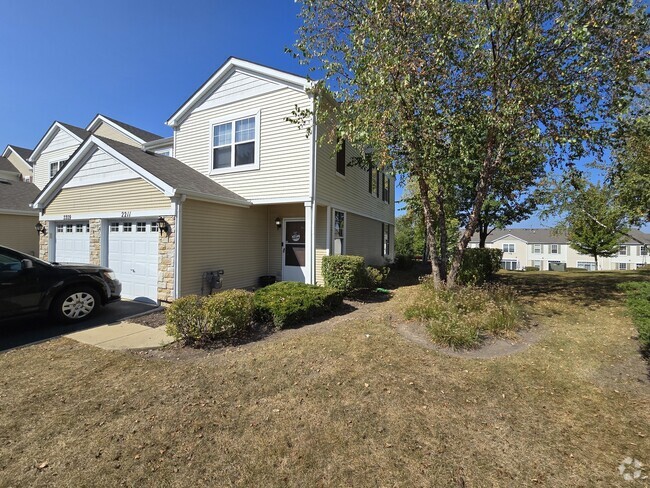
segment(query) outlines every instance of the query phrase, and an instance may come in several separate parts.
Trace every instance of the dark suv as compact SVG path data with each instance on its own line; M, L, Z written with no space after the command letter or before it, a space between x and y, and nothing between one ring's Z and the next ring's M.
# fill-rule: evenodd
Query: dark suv
M49 263L12 249L0 246L0 320L32 314L50 314L54 319L66 322L75 322L88 318L98 311L100 306L120 299L121 285L112 270L104 267L87 264L67 264Z

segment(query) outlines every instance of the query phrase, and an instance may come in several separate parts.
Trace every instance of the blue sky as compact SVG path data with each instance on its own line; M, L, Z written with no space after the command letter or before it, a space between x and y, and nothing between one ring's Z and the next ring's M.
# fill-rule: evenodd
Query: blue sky
M305 70L283 50L293 44L299 24L297 17L300 5L290 0L236 2L219 0L114 0L110 2L67 0L2 0L3 27L0 31L0 58L5 65L0 80L0 147L10 144L33 148L54 119L85 127L98 112L164 136L172 134L163 122L231 55L305 75ZM538 219L534 218L517 226L540 226Z

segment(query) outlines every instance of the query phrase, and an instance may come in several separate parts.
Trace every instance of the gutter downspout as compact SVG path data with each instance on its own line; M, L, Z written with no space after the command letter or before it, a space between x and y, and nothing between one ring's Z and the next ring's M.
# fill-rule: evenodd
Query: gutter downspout
M182 240L181 236L182 228L182 204L186 199L186 195L183 194L175 203L175 220L176 228L174 252L174 283L173 298L176 299L180 297L181 269L181 260L180 258L181 254Z

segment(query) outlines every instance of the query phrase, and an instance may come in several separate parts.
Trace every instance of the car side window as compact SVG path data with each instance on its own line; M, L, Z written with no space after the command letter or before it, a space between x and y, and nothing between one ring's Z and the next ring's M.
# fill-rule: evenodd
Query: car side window
M21 270L22 266L20 258L15 256L0 252L0 273L8 273L17 272Z

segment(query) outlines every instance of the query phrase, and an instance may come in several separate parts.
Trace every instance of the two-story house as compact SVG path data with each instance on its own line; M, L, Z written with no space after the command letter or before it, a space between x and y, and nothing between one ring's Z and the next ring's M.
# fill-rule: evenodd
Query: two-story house
M107 120L91 123L83 134L59 123L49 140L64 137L78 139L58 155L59 145L50 143L35 149L35 178L40 182L45 175L39 167L51 167L51 177L34 203L48 231L41 239L41 256L50 259L104 264L113 268L124 286L124 297L154 301L169 301L183 295L209 292L215 284L211 276L220 276L224 289L256 286L260 277L272 275L277 279L322 284L321 265L323 255L352 254L364 256L369 264L381 264L392 257L394 229L394 178L372 169L347 164L356 156L349 145L335 154L333 145L318 144L319 124L314 124L310 133L287 120L296 106L313 110L314 102L308 92L311 82L305 78L231 57L166 121L173 130L173 138L135 141L118 140L115 134L102 133L94 124L108 126Z
M579 268L592 271L596 271L596 262L592 256L582 254L571 247L566 235L554 233L549 229L497 229L491 233L486 242L486 247L503 249L502 268L509 270L518 270L527 267L536 267L540 270L549 270L553 264L564 264L568 267ZM629 232L636 240L623 236L619 252L616 256L598 258L598 270L631 270L643 267L649 263L648 254L650 247L650 236L637 230L633 230ZM478 234L470 241L470 247L478 247Z

